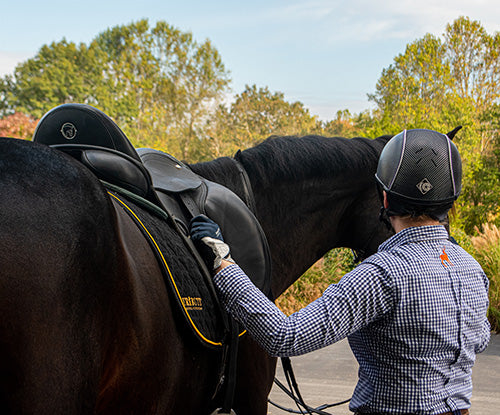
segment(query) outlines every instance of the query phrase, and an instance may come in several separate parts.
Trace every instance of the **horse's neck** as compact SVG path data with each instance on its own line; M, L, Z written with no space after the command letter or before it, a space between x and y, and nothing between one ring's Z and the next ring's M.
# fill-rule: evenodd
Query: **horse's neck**
M308 180L300 181L281 182L266 188L259 186L259 181L251 176L256 202L258 218L266 234L269 244L273 261L273 295L278 296L331 248L341 246L347 246L348 242L344 237L349 234L350 219L348 218L353 201L357 195L347 184L339 181L334 188L321 180L315 183Z
M262 186L262 181L251 166L247 165L245 169L249 177L255 199L256 215L266 235L271 252L273 272L273 293L276 297L294 281L282 283L283 275L295 279L307 269L309 263L314 262L314 256L311 249L311 244L318 245L314 240L319 233L313 231L315 219L320 217L315 210L311 204L307 213L302 196L296 192L297 183L286 185L276 183L270 186ZM239 170L234 162L226 158L222 158L213 161L190 166L195 172L210 180L221 184L229 188L244 200L243 182Z
M257 215L269 242L273 263L273 295L278 296L331 248L345 246L361 249L358 236L366 232L359 220L362 214L377 216L372 210L377 209L378 205L372 209L355 201L369 198L373 199L375 194L372 171L360 171L353 166L351 170L347 168L341 174L334 177L326 177L315 163L311 163L311 157L317 157L321 155L304 155L306 159L303 163L295 161L298 165L292 167L303 170L295 179L283 173L279 163L273 163L265 153L255 158L254 148L243 152L241 159L251 181L257 209ZM228 159L219 159L194 167L199 173L230 188L241 197L243 189L235 163ZM374 171L375 165L369 168Z

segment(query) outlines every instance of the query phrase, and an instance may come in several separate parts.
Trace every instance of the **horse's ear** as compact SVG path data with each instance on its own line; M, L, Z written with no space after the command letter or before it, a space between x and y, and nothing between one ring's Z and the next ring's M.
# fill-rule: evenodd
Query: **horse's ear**
M453 140L457 132L461 129L462 129L462 126L457 126L457 127L453 129L453 130L446 134L450 140Z

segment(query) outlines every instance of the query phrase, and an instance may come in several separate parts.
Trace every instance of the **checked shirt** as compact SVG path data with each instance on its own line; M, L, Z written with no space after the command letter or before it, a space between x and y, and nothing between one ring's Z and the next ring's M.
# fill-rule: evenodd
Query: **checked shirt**
M404 229L382 244L378 251L341 279L339 283L330 285L319 298L301 310L289 316L284 314L257 289L237 265L231 265L223 269L213 278L225 307L272 356L292 356L307 353L329 345L346 337L359 364L359 378L350 405L352 411L400 414L437 414L470 407L472 389L471 372L476 354L484 350L489 342L490 327L486 317L488 302L488 280L478 263L459 246L450 242L443 226L424 226Z

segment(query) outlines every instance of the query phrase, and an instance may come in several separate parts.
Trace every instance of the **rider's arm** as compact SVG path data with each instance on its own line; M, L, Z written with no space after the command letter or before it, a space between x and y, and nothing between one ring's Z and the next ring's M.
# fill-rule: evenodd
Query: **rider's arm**
M256 287L236 264L222 264L221 268L214 278L214 282L221 296L221 300L230 314L241 323L268 353L277 356L290 356L303 354L331 344L358 330L390 310L393 305L392 283L385 273L375 265L363 264L344 276L338 284L333 284L326 289L322 296L304 308L288 317Z

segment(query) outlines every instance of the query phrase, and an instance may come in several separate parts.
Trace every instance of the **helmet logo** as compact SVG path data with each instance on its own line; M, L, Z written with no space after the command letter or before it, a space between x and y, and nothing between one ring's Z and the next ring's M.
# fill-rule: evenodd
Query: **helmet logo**
M433 188L432 184L429 182L427 178L425 178L421 180L416 186L423 195L424 195L428 192Z
M69 140L74 139L77 133L77 129L76 128L72 123L67 122L62 125L60 131L64 138L68 139Z

